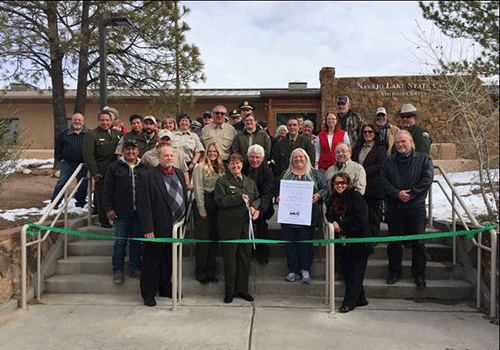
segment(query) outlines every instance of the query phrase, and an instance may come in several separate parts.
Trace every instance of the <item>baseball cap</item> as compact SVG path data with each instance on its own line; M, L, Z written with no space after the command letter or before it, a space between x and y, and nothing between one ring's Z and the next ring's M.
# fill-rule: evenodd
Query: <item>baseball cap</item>
M138 144L136 140L134 139L128 139L124 141L122 148L131 147L129 146L138 147Z
M144 117L144 123L147 120L151 120L155 125L156 123L156 118L154 116L150 115Z
M344 95L342 96L338 96L337 99L337 104L340 103L350 104L349 103L349 97Z
M158 134L158 139L160 139L164 137L170 137L168 138L172 139L172 132L170 130L162 129Z
M377 109L376 114L377 115L381 114L386 115L387 115L386 109L383 107L381 107Z
M213 116L212 117L212 112L208 111L205 111L203 114L203 118L208 119L212 118Z

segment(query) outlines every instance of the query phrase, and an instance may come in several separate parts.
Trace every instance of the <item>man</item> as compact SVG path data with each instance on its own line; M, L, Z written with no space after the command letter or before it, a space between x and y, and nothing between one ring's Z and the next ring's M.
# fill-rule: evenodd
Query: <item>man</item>
M399 129L396 125L391 125L388 121L386 109L383 107L377 108L376 115L374 121L376 125L380 127L380 139L388 143L387 155L391 154L395 139L395 136Z
M425 233L426 217L425 202L427 194L433 180L433 164L431 159L427 154L415 151L415 145L410 133L403 129L396 134L395 146L398 152L388 157L381 168L381 185L388 198L388 205L387 218L390 236L421 234ZM424 240L411 240L412 250L412 274L418 289L424 289L426 285L425 277L426 259ZM389 260L389 271L387 284L393 284L402 278L402 241L389 242L387 249Z
M117 154L119 159L122 154L122 150L124 141L131 139L135 139L139 147L139 156L141 159L145 152L147 152L150 148L150 146L143 130L143 124L144 118L140 115L136 114L132 114L129 119L131 127L131 131L123 135L118 144L116 149L115 154Z
M350 145L342 142L337 144L334 150L335 156L337 161L334 165L328 168L325 174L325 178L329 184L336 174L341 172L346 173L350 176L353 181L353 184L357 191L363 195L365 191L366 185L366 173L362 165L355 162L351 160L352 153Z
M244 102L240 104L238 108L240 112L242 118L243 118L248 114L253 111L254 111L254 106L247 101L244 101Z
M337 96L337 103L338 121L340 124L340 128L348 133L351 144L355 144L360 134L362 126L364 122L362 118L357 111L352 111L350 101L348 96Z
M147 165L151 167L157 167L159 164L159 149L163 146L171 146L172 140L172 132L168 130L162 129L158 134L157 142L156 147L149 151L144 154L142 161ZM188 170L189 170L182 152L174 149L174 162L173 166L179 169L183 172L187 187L190 189L193 187L189 184L190 182Z
M149 115L145 117L144 118L144 130L143 130L147 146L147 150L145 151L153 149L156 145L157 133L158 135L156 120L154 116Z
M88 129L84 124L84 116L80 113L74 113L72 116L71 127L65 130L55 139L54 156L59 162L59 166L60 174L51 197L52 202L59 193L80 163L84 163L83 156L83 141ZM84 179L75 196L76 206L82 208L86 205L87 187L87 181ZM85 165L77 175L77 181L87 176L87 168Z
M401 128L408 131L411 135L415 145L415 150L418 152L422 152L430 155L430 146L432 142L429 131L426 128L416 125L416 119L423 119L423 113L419 111L411 104L403 104L399 116ZM392 153L394 153L398 150L394 147L392 147Z
M149 170L139 186L138 199L138 213L145 238L172 238L172 226L183 218L187 210L187 203L186 186L182 172L173 166L174 158L174 149L170 146L162 145L159 150L159 166ZM143 246L142 266L140 282L141 295L146 306L152 307L156 306L155 296L158 292L161 297L172 297L171 277L172 273L172 244L144 241Z
M112 123L116 121L114 120L120 119L120 115L117 109L111 107L105 106L103 109L103 111L107 111L110 115L112 120ZM122 131L124 134L128 132L126 127L124 125Z
M249 146L247 153L247 160L244 161L243 168L243 174L255 181L259 195L260 200L260 204L257 209L258 213L257 218L254 222L255 226L255 238L262 239L268 239L268 228L267 221L274 215L273 198L275 194L274 176L272 171L264 161L265 157L265 153L264 149L261 145L256 144ZM255 260L262 265L268 264L269 259L269 247L265 244L257 244L254 253Z
M107 217L103 207L102 198L103 181L108 167L112 162L116 160L115 152L120 136L119 132L111 129L111 115L106 111L101 111L98 116L98 127L87 132L84 138L83 147L83 158L95 182L94 197L96 200L99 221L102 227L107 228L112 228Z
M276 143L273 152L272 159L274 162L274 173L276 177L280 177L289 166L290 156L293 150L297 148L301 148L305 150L309 156L312 164L315 164L315 153L314 148L309 139L299 134L299 122L297 117L293 116L289 118L287 123L288 133L285 137Z
M247 152L250 146L257 144L263 147L265 151L265 155L266 159L270 154L271 148L271 141L268 135L262 130L258 130L256 121L252 111L245 116L244 122L245 126L243 132L238 133L233 141L232 148L232 152L238 153L246 158Z
M142 237L142 233L141 226L137 212L137 193L138 184L145 175L149 167L143 164L138 156L140 151L137 140L133 139L124 140L123 149L123 154L118 161L111 164L108 169L104 180L103 191L103 205L106 215L109 220L114 220L115 226L115 235L117 238L114 242L114 246L112 260L113 282L121 285L124 281L124 260L126 253L126 247L128 238L137 238ZM129 245L129 257L130 277L135 278L140 278L141 265L140 267L141 244L138 240L130 240Z
M229 113L230 123L238 132L242 132L245 126L243 119L239 111L235 109L230 112Z
M203 115L203 126L205 126L209 124L213 123L213 119L212 112L210 111L205 111Z
M214 119L214 123L206 125L202 128L201 140L205 148L212 142L216 142L221 150L223 160L227 163L231 152L231 147L234 139L237 133L236 129L232 126L226 123L225 120L227 109L221 105L217 105L212 112Z

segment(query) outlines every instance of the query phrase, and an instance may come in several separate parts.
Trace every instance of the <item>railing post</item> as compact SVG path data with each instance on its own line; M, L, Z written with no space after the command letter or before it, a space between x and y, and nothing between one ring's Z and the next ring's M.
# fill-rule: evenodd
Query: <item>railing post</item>
M68 190L66 190L64 194L65 201L64 210L64 228L67 229L68 227L68 200L69 202L68 195ZM68 239L68 235L66 232L64 235L64 259L67 259L67 251Z
M329 304L330 306L329 311L330 313L334 312L335 308L335 243L329 243L330 248L329 261ZM334 234L333 225L329 224L328 227L328 233L329 239L334 239Z
M27 244L27 240L26 233L28 226L24 224L21 233L21 308L26 310L27 306Z
M497 255L497 234L495 230L490 230L490 235L491 237L490 242L491 252L490 275L490 317L496 317L496 287Z
M428 226L431 227L433 226L432 206L432 201L433 199L432 192L432 182L428 192Z
M452 229L454 233L456 231L456 227L455 208L455 195L453 191L452 192ZM457 236L453 236L452 239L453 260L453 264L456 265L457 261Z
M88 170L87 175L88 179L87 200L88 209L87 214L88 222L88 226L92 226L92 214L93 202L92 198L93 188L93 179L89 171Z
M478 242L477 251L478 249L477 256L477 278L476 299L477 299L476 303L476 307L479 309L481 305L481 295L480 291L481 287L481 274L482 270L481 265L482 249L480 246L482 243L482 232L478 232Z

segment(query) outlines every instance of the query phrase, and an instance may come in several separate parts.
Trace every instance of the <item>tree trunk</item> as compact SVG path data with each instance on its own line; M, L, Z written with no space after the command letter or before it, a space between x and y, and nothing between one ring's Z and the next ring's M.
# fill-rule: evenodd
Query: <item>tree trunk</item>
M91 3L89 0L84 0L82 4L81 33L81 42L79 54L79 64L76 97L74 112L79 112L84 114L85 110L87 93L88 64L89 42L90 38L89 19L89 11Z
M52 102L54 118L54 137L56 137L67 128L67 124L65 106L65 94L63 68L63 55L60 45L58 28L57 9L58 2L54 1L48 1L46 11L48 22L48 37L51 62L52 97ZM55 163L54 166L58 166Z

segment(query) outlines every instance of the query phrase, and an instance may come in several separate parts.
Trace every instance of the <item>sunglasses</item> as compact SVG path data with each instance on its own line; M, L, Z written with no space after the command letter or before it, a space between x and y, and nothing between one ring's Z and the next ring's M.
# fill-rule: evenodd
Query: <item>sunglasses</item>
M206 119L210 119L213 117L211 116L207 115L202 118Z
M334 181L334 184L335 186L340 185L346 185L346 181Z
M372 130L365 130L364 129L363 134L370 134L375 132Z
M213 112L213 115L222 115L222 116L226 114L225 112Z
M407 119L412 118L417 116L413 114L406 114L404 115L400 115L400 118L403 119Z

